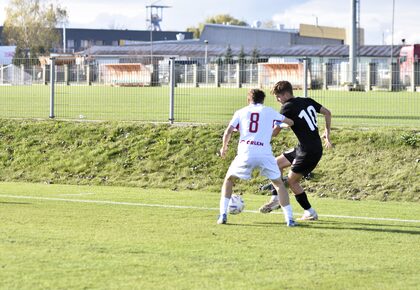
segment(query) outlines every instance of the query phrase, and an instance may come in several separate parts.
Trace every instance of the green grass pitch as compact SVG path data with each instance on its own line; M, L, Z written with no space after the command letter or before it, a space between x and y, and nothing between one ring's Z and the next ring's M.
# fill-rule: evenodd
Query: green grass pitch
M420 282L419 270L420 252L420 208L418 203L408 203L311 199L320 216L320 220L315 222L301 222L298 228L286 228L281 214L264 215L254 212L266 200L266 196L244 195L247 211L235 216L229 216L228 225L216 225L219 193L141 189L120 187L73 186L17 183L0 183L0 289L417 289ZM300 208L293 202L295 213L301 213Z
M167 122L169 118L169 87L122 87L96 86L73 86L57 85L55 91L55 117L67 119L151 121ZM420 94L408 92L355 92L314 90L309 91L308 95L319 101L333 112L334 124L345 124L357 125L362 124L385 125L389 124L418 126L420 122ZM177 87L175 91L174 110L175 108L175 122L224 123L228 122L234 111L246 105L245 97L248 89L244 88L187 88ZM48 118L50 112L49 87L44 85L34 85L30 86L0 86L0 118ZM275 108L280 108L267 89L266 104ZM302 95L302 91L296 91L294 95Z

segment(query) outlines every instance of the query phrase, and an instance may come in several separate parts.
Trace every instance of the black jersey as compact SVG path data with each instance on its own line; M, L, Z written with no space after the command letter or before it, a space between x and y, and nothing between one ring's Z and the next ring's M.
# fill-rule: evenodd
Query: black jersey
M318 132L317 115L320 111L322 105L310 98L294 97L286 102L282 107L280 113L293 120L294 124L291 128L298 139L300 149L305 152L322 152L322 143Z

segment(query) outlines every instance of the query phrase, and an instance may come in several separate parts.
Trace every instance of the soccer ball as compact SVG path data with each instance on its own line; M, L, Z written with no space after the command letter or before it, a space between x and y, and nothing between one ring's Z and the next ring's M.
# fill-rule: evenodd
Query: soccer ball
M231 198L228 205L228 210L230 214L238 214L242 212L245 206L245 204L241 196L240 195L232 194Z

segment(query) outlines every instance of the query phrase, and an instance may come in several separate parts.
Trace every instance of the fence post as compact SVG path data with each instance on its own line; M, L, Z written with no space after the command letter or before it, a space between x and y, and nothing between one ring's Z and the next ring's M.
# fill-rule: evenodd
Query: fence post
M170 80L169 87L170 85L169 96L169 123L172 124L174 123L174 101L175 81L175 58L171 57L170 60L170 68L169 66L170 73L169 82Z
M0 68L0 84L3 84L4 82L4 67L1 63Z
M79 84L80 80L80 66L78 63L76 66L76 83Z
M36 66L34 65L32 65L32 70L31 68L32 74L32 78L31 82L35 82L37 81L36 72Z
M21 82L20 84L24 85L25 83L25 68L24 64L21 64L20 67L21 68L20 75Z
M303 61L303 93L305 98L309 97L308 96L308 62L308 58L304 58Z
M324 62L321 66L322 76L322 88L323 90L327 90L328 88L328 64Z
M66 85L70 85L70 69L68 64L65 64L64 67L64 80Z
M208 85L209 75L209 65L207 62L205 65L205 80L206 86Z
M188 83L188 66L186 63L184 66L184 82L185 84Z
M242 77L241 65L238 61L236 64L236 86L237 88L241 88L242 84L241 75Z
M416 62L413 61L411 67L410 85L410 90L411 92L415 92L416 90L416 71L415 73L416 66Z
M399 77L400 79L399 71L399 67L397 63L391 63L390 66L390 79L389 90L391 91L395 91L399 89L400 82Z
M366 86L365 91L370 91L374 85L376 85L375 75L376 73L376 64L374 63L368 63L367 66L367 82Z
M216 87L219 87L220 85L220 75L219 64L215 64L215 83Z
M250 84L253 85L253 80L254 82L253 77L253 64L251 61L249 65L250 77Z
M47 64L44 64L42 68L42 76L43 80L42 80L44 85L47 85L48 84L47 77Z
M86 66L86 77L87 85L90 86L91 84L91 75L90 66L88 63Z
M198 69L197 64L193 64L192 66L193 70L193 85L194 87L198 87L197 74L198 76Z
M55 118L54 110L54 106L55 90L54 92L55 86L55 58L53 57L51 58L50 59L50 111L49 118Z

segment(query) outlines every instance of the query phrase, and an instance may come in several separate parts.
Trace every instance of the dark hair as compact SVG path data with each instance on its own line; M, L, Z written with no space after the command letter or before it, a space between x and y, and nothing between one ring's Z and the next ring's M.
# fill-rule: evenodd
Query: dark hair
M286 81L280 81L276 83L271 91L272 94L275 95L280 94L284 94L285 92L289 92L293 97L293 88L290 82Z
M249 93L251 96L254 104L255 102L255 104L259 103L264 104L265 94L262 90L258 89L251 89L249 92Z

